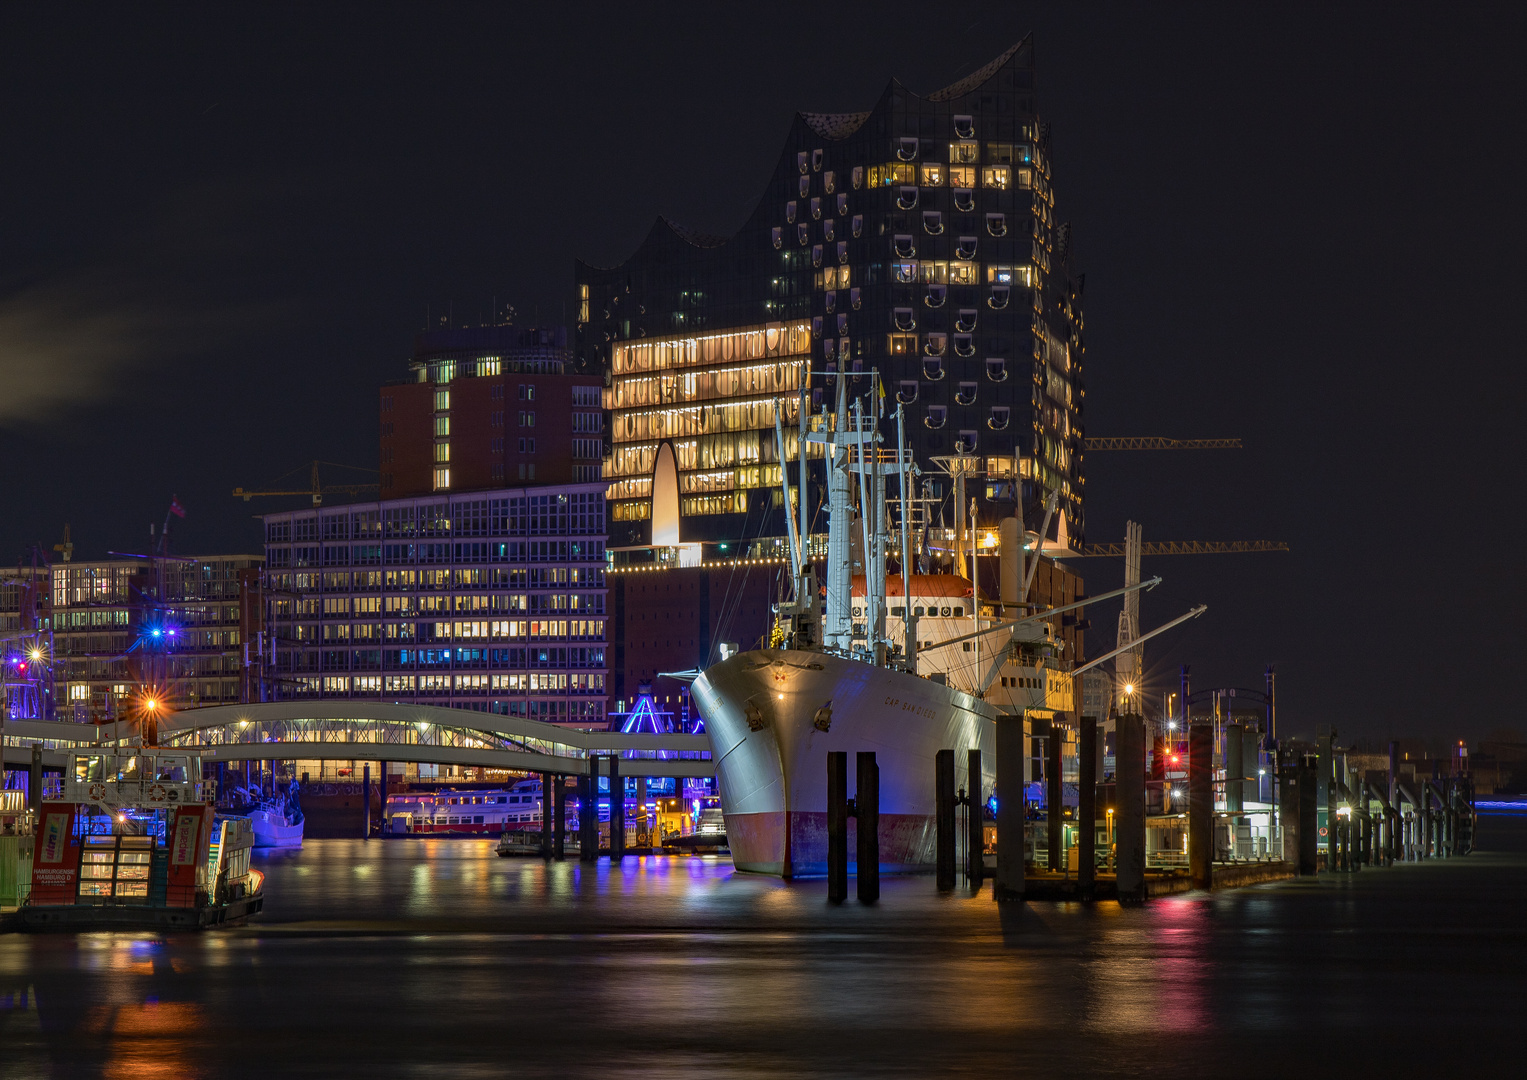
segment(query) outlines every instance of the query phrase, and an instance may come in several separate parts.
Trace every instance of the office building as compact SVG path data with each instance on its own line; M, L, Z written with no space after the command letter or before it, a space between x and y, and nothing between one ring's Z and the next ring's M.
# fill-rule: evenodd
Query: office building
M264 515L267 566L264 630L273 645L262 691L267 699L308 698L415 702L487 711L586 728L603 728L609 714L604 484L597 482L449 493Z
M490 326L425 332L417 337L408 379L383 385L380 392L380 495L384 499L444 492L483 490L521 483L564 484L599 480L603 451L602 377L572 373L572 355L566 346L566 331Z

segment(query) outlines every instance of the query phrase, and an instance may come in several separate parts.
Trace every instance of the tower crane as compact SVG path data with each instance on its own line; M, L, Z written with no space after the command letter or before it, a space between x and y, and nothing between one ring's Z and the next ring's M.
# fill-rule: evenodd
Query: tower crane
M1097 437L1083 439L1084 449L1091 451L1118 450L1187 450L1210 449L1242 449L1242 441L1238 438L1180 439L1161 437Z
M311 464L310 484L308 488L287 490L277 489L247 490L238 486L231 493L247 502L255 496L310 496L314 506L322 505L324 493L355 494L379 490L380 485L376 483L331 484L326 487L320 482L320 465L371 472L376 471L329 462L314 460ZM295 469L284 475L289 477L300 470Z

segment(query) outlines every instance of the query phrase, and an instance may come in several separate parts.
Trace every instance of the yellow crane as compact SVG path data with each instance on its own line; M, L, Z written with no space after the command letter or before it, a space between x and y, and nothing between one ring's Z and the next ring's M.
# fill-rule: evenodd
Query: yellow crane
M310 486L305 489L270 489L248 490L238 486L231 493L247 502L255 496L311 496L313 506L322 506L324 493L355 495L370 491L379 491L379 483L332 484L324 486L320 478L320 465L326 465L337 468L374 472L356 467L315 460L311 464ZM282 479L310 466L302 466L277 479Z

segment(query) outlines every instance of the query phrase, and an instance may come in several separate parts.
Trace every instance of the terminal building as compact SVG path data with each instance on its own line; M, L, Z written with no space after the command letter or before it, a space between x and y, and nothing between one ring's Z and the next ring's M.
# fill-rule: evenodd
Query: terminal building
M627 680L712 664L722 639L749 647L768 634L786 530L779 470L799 461L798 418L803 399L819 410L844 377L890 448L896 440L895 410L904 410L906 440L924 477L912 512L924 561L969 574L956 551L995 555L997 522L1017 515L1037 529L1050 493L1060 501L1044 542L1048 553L1080 552L1084 535L1084 327L1081 278L1069 268L1069 229L1057 215L1049 127L1037 110L1033 43L1028 38L953 85L922 96L893 80L864 112L797 114L760 202L731 236L706 236L660 217L631 257L616 266L577 265L577 364L607 374L611 571L622 624L616 669ZM1037 599L1078 595L1081 582L1057 564L1039 578ZM811 533L825 532L821 464L808 450ZM977 574L987 595L998 592L994 557ZM673 602L654 614L636 607L653 592ZM1067 627L1070 656L1081 656L1081 632ZM784 423L783 455L775 445L775 415ZM960 537L950 529L974 509Z

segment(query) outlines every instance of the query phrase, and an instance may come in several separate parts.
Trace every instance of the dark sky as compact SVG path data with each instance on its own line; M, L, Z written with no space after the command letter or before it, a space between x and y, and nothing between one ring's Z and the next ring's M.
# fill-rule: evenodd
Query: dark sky
M1518 720L1522 632L1523 296L1526 38L1519 6L1086 5L880 3L589 7L527 4L0 5L0 451L8 467L0 558L57 541L69 521L81 558L141 548L174 493L189 510L176 546L183 552L258 551L255 509L228 496L315 458L375 467L377 383L397 377L427 308L470 324L513 302L521 323L562 321L575 255L606 264L625 258L660 212L705 232L728 233L743 221L767 180L794 111L867 109L891 77L928 93L1035 33L1042 115L1053 123L1055 190L1086 280L1088 434L1240 435L1245 451L1090 456L1089 540L1117 539L1133 517L1149 539L1284 539L1291 554L1148 559L1169 581L1144 601L1147 626L1204 601L1210 614L1146 650L1158 690L1190 661L1197 686L1259 686L1266 663L1278 665L1284 731L1476 736ZM1118 582L1117 560L1091 561L1089 592Z

